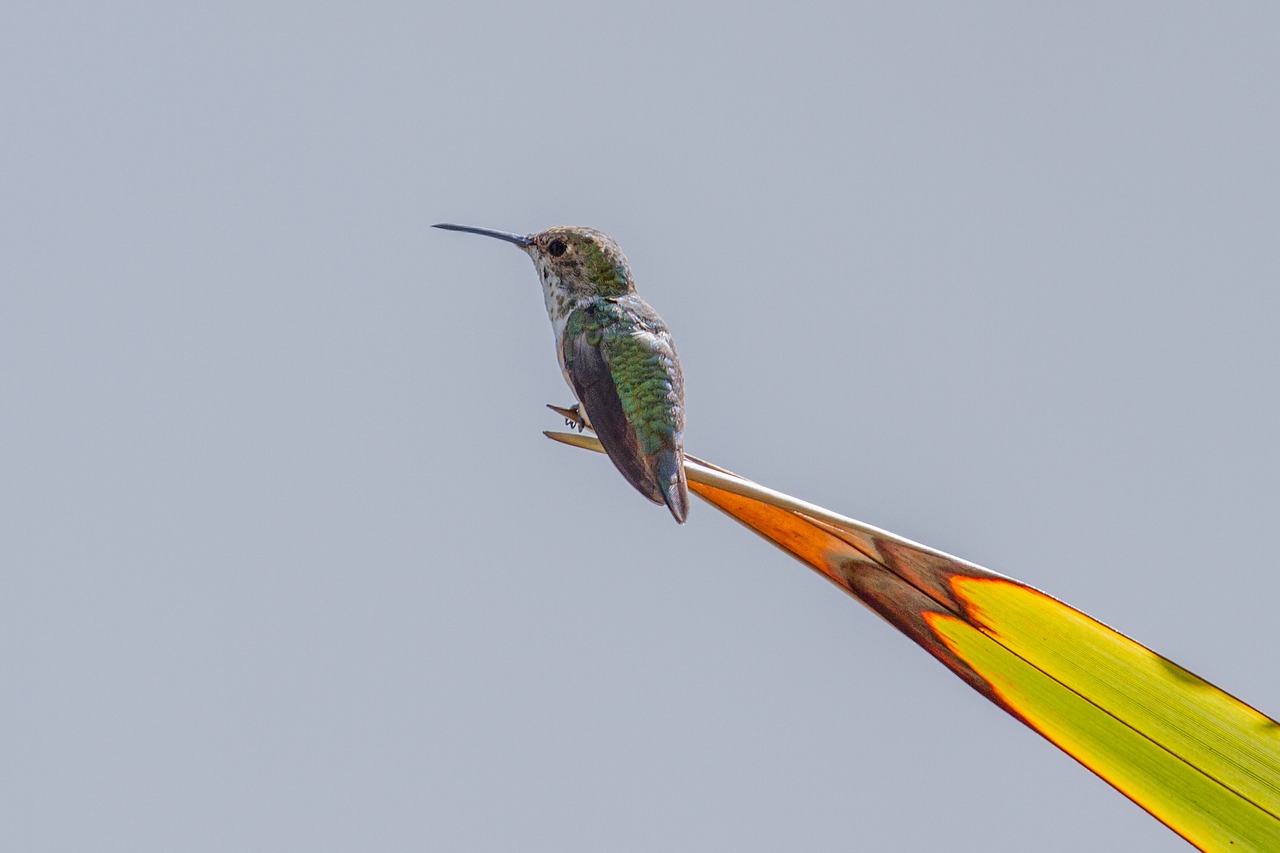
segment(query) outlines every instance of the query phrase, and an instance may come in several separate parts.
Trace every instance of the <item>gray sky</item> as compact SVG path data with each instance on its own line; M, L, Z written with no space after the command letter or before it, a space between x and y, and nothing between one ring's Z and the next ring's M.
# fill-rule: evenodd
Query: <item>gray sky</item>
M685 528L639 497L602 459L548 443L546 402L567 403L532 265L509 245L428 229L439 220L526 231L572 222L607 230L626 248L642 290L674 330L687 377L690 451L766 483L1030 582L1104 620L1271 714L1278 713L1275 532L1280 510L1280 294L1280 13L1273 4L1075 4L1055 10L1016 4L613 5L521 4L9 4L0 11L0 452L0 845L21 851L612 850L1184 850L1181 841L1063 754L998 711L854 601L698 502Z

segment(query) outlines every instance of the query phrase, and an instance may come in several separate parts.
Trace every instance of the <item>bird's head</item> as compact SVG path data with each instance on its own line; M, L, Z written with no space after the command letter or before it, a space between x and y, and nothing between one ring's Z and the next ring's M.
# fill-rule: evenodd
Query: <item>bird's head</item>
M434 227L495 237L519 246L532 258L547 291L570 301L595 297L616 297L634 293L635 289L629 263L617 243L607 235L594 229L577 226L556 227L526 236L476 227L440 223Z

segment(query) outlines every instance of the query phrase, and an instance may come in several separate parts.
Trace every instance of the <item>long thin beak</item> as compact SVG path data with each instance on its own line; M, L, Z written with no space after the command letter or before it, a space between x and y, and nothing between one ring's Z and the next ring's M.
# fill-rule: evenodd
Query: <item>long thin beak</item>
M533 241L530 237L507 232L470 226L443 223L432 226L440 229L484 235L492 237L512 243L523 248L531 245Z

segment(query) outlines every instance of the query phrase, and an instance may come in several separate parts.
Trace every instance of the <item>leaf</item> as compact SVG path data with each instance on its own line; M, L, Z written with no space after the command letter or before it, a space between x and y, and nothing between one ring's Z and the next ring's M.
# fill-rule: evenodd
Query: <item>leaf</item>
M694 457L685 457L690 490L832 581L899 629L984 696L1063 750L1184 838L1204 850L1280 850L1280 724L1163 657L1075 609L1020 582L930 548L759 485ZM590 436L547 432L554 440L597 451L600 445Z

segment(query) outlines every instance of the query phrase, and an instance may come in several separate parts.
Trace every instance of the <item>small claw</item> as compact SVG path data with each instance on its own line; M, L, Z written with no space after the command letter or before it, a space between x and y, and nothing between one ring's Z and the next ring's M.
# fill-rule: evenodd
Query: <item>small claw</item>
M575 405L567 408L557 406L550 404L546 404L548 408L565 418L565 424L569 427L577 427L579 432L591 428L590 425L582 411L580 405Z

